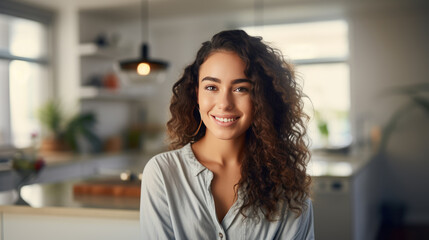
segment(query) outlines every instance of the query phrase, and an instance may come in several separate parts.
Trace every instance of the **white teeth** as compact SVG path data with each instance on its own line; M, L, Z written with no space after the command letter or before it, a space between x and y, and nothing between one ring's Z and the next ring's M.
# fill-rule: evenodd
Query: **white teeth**
M235 118L223 118L215 117L216 120L223 122L232 122L236 120Z

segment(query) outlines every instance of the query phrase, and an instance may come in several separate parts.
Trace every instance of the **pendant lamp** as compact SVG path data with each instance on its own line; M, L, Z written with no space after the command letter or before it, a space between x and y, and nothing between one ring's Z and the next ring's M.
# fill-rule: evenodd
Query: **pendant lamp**
M143 37L142 35L143 42L141 46L140 53L140 58L136 59L120 61L120 68L125 71L134 72L140 75L144 76L149 74L154 71L158 71L167 69L168 63L164 61L151 59L149 57L148 32L148 0L142 2L142 31ZM146 39L146 41L143 40Z

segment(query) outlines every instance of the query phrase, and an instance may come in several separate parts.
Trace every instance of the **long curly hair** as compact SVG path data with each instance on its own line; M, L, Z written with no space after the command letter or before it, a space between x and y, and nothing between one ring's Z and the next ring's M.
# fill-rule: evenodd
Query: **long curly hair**
M251 209L250 214L257 214L261 209L266 219L274 221L280 212L278 201L282 201L288 204L288 208L300 215L305 207L305 201L309 196L311 178L306 172L306 166L310 155L307 144L306 125L309 119L303 110L303 99L304 95L300 86L295 79L293 66L285 61L280 52L265 44L260 37L253 37L241 30L231 30L221 32L213 36L211 40L203 43L193 63L186 67L182 76L173 86L173 94L170 107L171 117L167 124L168 135L171 149L177 149L191 142L197 141L203 137L206 130L204 123L199 127L201 120L197 105L197 94L199 71L200 67L210 54L216 51L231 51L235 53L243 60L246 65L244 73L252 83L251 98L253 105L253 121L246 133L246 142L245 155L241 168L241 179L236 186L244 191L243 201L239 211L247 217L246 210Z

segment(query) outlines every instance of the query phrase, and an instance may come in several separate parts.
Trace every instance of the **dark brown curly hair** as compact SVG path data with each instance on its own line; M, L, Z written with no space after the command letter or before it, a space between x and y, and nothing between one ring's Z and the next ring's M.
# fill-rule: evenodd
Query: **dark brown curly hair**
M244 73L252 83L251 98L253 105L253 121L246 133L246 152L241 168L241 178L237 187L244 189L243 202L239 210L244 216L246 209L252 209L251 214L257 214L258 210L262 210L266 219L274 221L280 210L278 205L278 201L285 201L290 209L300 215L305 207L305 201L309 196L310 176L306 174L306 166L310 155L306 140L306 125L309 118L303 111L303 100L304 95L301 88L295 79L293 67L284 60L280 52L265 44L260 37L253 37L241 30L231 30L221 32L213 36L211 40L203 43L193 63L185 68L183 75L174 85L170 108L172 118L168 121L167 126L171 149L177 149L191 142L197 141L203 137L206 129L203 122L201 128L197 130L201 120L197 105L197 92L199 72L200 67L210 54L216 51L231 51L235 53L243 60L246 65Z

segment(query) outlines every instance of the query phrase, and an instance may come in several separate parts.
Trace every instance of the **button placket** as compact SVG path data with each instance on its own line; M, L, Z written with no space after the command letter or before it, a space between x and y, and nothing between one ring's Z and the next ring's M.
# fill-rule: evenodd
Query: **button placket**
M207 193L209 197L209 200L208 205L209 205L212 212L212 216L214 221L218 226L219 233L218 234L220 240L225 240L224 235L222 232L223 230L221 223L217 220L216 211L213 194L212 195L211 188L211 183L213 179L213 173L210 171L208 171L206 177L205 175L206 179Z

